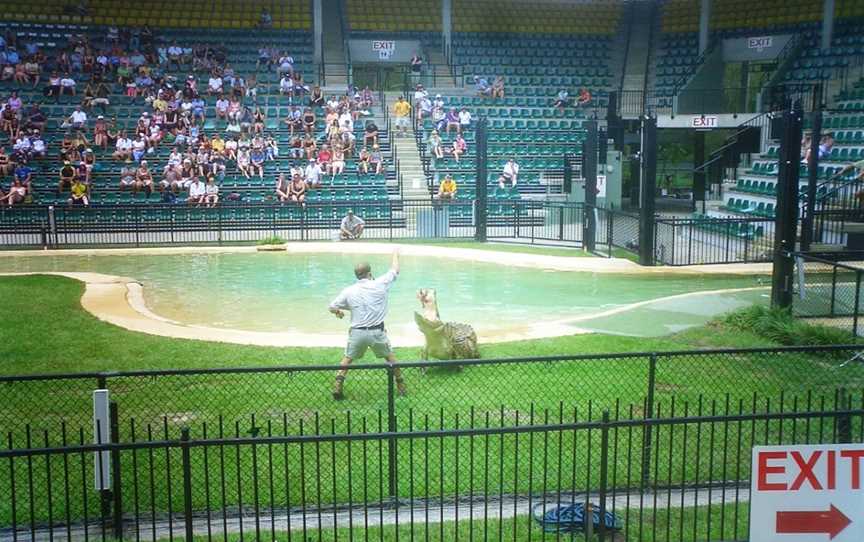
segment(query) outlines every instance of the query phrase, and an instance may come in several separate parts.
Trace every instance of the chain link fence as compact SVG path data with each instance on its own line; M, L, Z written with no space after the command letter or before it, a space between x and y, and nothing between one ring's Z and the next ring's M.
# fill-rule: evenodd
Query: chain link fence
M864 260L864 252L845 252L834 255L799 253L792 254L796 261L795 290L792 307L793 313L797 316L810 319L819 323L847 330L856 338L860 333L859 321L862 314L861 288L864 265L860 260ZM844 257L845 262L834 261L838 257Z

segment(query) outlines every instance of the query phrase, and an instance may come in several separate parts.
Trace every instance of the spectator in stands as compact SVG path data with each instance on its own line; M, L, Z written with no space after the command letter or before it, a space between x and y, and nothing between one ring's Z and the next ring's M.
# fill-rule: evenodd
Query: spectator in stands
M337 141L341 144L342 148L347 158L353 156L356 145L356 137L353 132L349 130L342 126L340 133L340 137Z
M304 131L307 136L314 136L314 132L315 126L317 119L315 113L311 108L308 108L304 111L302 119Z
M472 116L470 112L466 107L462 107L459 113L459 121L460 125L459 132L460 134L469 129L472 121Z
M475 88L477 95L483 97L487 97L491 96L492 89L487 79L483 78L476 74L473 78L475 84Z
M302 113L297 106L292 106L289 111L287 116L284 121L284 122L289 128L290 137L294 137L295 131L300 132L303 127Z
M361 218L355 215L352 210L348 209L346 216L342 220L340 224L340 239L345 240L351 240L358 239L362 236L365 226L365 221Z
M215 111L218 119L227 120L228 116L229 102L224 96L225 95L220 94L215 104Z
M47 117L41 109L41 105L38 103L34 103L25 111L26 123L25 127L28 129L35 129L40 131L43 131L47 122Z
M335 179L336 175L340 175L344 173L345 165L345 153L341 143L337 142L337 144L333 146L331 170L331 184Z
M497 76L493 82L490 90L490 94L492 98L505 99L505 84L504 80L502 76Z
M255 148L250 152L250 171L252 175L258 174L260 179L264 179L264 164L266 160L266 154L263 149Z
M77 176L76 170L67 159L63 164L59 172L59 181L57 190L58 194L63 192L66 189L70 189Z
M48 84L43 90L43 94L47 97L59 98L61 91L61 84L60 86L61 78L57 72L52 72L49 77Z
M467 151L467 143L461 133L459 133L453 143L451 151L455 161L458 163L460 159Z
M307 183L303 181L303 180L299 174L294 174L291 182L288 188L288 200L292 202L298 203L301 207L305 207L306 194L308 190Z
M76 95L76 81L67 72L60 80L60 89L62 94L71 95L73 96Z
M379 131L377 126L373 120L366 121L366 124L364 130L363 145L373 145L378 143Z
M580 88L579 93L576 100L576 107L587 107L591 103L592 97L590 93L587 89L583 87L584 88Z
M89 206L88 187L81 179L76 177L72 183L70 191L70 197L68 200L68 205L78 205Z
M0 176L6 176L10 174L14 169L14 165L10 157L6 152L4 147L0 146Z
M132 153L132 141L127 136L125 131L121 131L115 143L115 151L112 156L116 159L121 159L127 162L131 161Z
M34 55L24 62L24 71L28 80L31 84L32 88L36 88L40 80L41 70L40 64L37 60L36 54Z
M438 159L443 159L444 155L443 148L443 143L441 138L437 130L433 129L427 139L427 149L429 153L433 158Z
M433 117L433 109L432 100L428 97L424 97L420 102L417 108L416 112L418 121L422 120L425 117Z
M75 108L68 118L61 124L61 128L73 128L77 130L86 130L87 126L87 115L80 106L76 106Z
M219 200L219 186L216 184L214 175L209 175L207 178L207 182L205 186L205 202L207 205L207 207L215 207Z
M452 200L456 198L457 189L457 185L451 174L448 173L440 184L438 192L438 199L443 200Z
M395 124L398 132L404 136L406 135L409 127L409 117L411 110L411 105L400 95L393 107L394 115L397 119Z
M512 190L517 184L519 170L519 166L514 158L510 158L503 168L502 173L499 177L498 181L500 190L505 190L505 184L509 183Z
M428 98L428 93L425 89L422 84L417 84L413 96L412 103L414 108L418 110L420 102L425 98Z
M94 145L103 149L103 151L106 150L109 142L108 131L108 126L102 115L99 115L95 121L93 130L94 138Z
M91 80L85 88L84 99L84 107L89 108L93 106L98 106L104 115L106 113L106 109L110 102L108 98L110 91L107 85L99 78L96 80Z
M291 75L286 73L280 80L279 85L279 90L282 95L289 97L289 102L290 104L294 94L294 83Z
M454 127L457 133L461 133L461 123L457 111L455 107L451 107L447 112L445 117L446 125L446 132L449 138L451 133L451 129Z
M5 203L10 207L14 205L24 203L28 189L21 184L19 180L15 179L12 183L9 192L4 195L0 195L0 203Z
M25 187L27 193L32 193L33 169L28 165L28 161L26 157L23 157L18 160L17 166L14 171L14 180L20 183L21 186Z
M312 107L320 107L325 105L325 98L322 90L319 85L315 85L312 89L310 94L309 101L309 105Z
M383 173L384 165L384 160L379 145L374 145L370 157L369 161L370 165L374 168L374 174L378 175Z
M121 192L127 189L134 189L136 182L136 173L135 169L126 163L121 170L120 175L120 179L119 188Z
M553 107L557 108L562 113L569 104L569 94L566 89L561 89L558 93L555 101Z
M47 150L47 146L41 134L38 130L33 130L31 137L31 158L36 158L41 159L45 157Z
M142 160L139 165L136 171L136 181L133 192L137 192L142 190L146 192L148 199L153 189L153 179L151 171L150 171L146 160Z
M10 141L14 141L17 137L19 128L19 123L18 118L14 110L10 107L4 106L0 112L0 128L4 132L6 132Z
M191 205L199 206L206 201L206 185L201 181L200 177L196 176L190 185L188 195L186 202Z
M132 159L136 162L140 162L146 153L148 148L148 140L146 134L142 133L132 142Z
M329 146L327 144L323 144L321 149L318 153L317 158L317 163L326 174L330 174L332 165L332 153Z
M834 140L833 134L829 133L824 135L821 139L819 147L819 155L818 153L819 160L824 160L828 159L831 154L835 141Z
M283 74L293 75L294 71L294 58L287 53L287 50L279 57L278 62L278 67L277 72L280 76Z
M423 67L424 62L421 56L416 52L412 56L409 63L411 72L414 78L419 78Z
M277 178L275 191L278 201L283 202L289 201L289 183L285 177L285 173L280 173Z
M365 175L368 174L371 155L368 149L365 145L359 153L358 158L357 172L358 178L361 174Z
M256 105L253 114L253 122L252 127L253 133L259 134L263 133L265 126L265 122L266 116L264 110L260 106Z
M324 171L320 164L312 157L304 170L303 176L308 187L311 188L317 188L321 186L321 181Z
M246 177L246 179L250 179L250 165L251 161L250 154L249 150L245 149L239 149L237 155L237 160L236 160L238 171Z

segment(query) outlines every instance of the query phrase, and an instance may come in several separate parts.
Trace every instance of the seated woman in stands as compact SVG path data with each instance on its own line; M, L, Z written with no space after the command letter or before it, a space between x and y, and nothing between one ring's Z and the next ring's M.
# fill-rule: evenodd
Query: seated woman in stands
M106 150L109 142L108 135L108 126L102 115L99 115L95 121L93 130L94 138L94 146L102 148L103 152Z
M371 156L366 145L361 150L358 157L357 173L358 177L362 174L364 175L368 174Z
M587 89L583 87L584 88L580 88L579 93L576 100L576 107L585 107L591 103L592 97L590 93Z
M340 142L337 141L337 144L333 146L331 172L331 183L335 180L336 175L340 175L344 173L345 165L345 153Z
M289 187L289 201L298 203L303 207L305 207L305 201L307 189L307 185L299 175L294 175Z
M250 171L252 175L258 174L259 178L263 180L264 176L264 164L266 160L266 154L263 149L253 149L250 154Z
M265 113L260 106L256 105L253 115L253 122L252 129L254 133L258 134L263 133L265 126Z
M214 175L207 176L207 182L205 186L205 196L204 200L208 207L215 207L219 200L219 186L216 184Z
M427 150L434 158L439 159L443 159L444 155L443 148L443 143L441 138L437 130L433 129L427 139Z
M137 192L142 190L145 191L148 197L152 193L153 185L153 177L146 160L142 160L139 165L136 171L136 182L134 186L133 192Z
M0 146L0 176L7 176L13 171L14 167L9 156L6 152L4 147Z
M502 76L497 76L492 84L491 91L491 97L494 98L504 99L505 95L505 85L504 80Z
M304 139L302 144L307 160L315 159L317 152L317 144L315 140L311 135L307 135Z
M248 150L243 149L238 151L237 158L237 167L240 173L242 173L247 179L251 178L250 172L251 170L250 165L251 163L250 154Z
M566 89L561 89L558 93L555 101L553 105L559 112L563 112L565 108L569 105L569 94Z
M446 114L445 118L446 122L446 132L448 136L451 134L451 129L455 129L457 133L461 133L461 125L458 112L455 107L451 107Z
M309 99L309 103L310 107L319 107L325 105L325 98L322 90L319 85L316 85L312 88Z
M313 136L316 122L316 116L314 112L311 108L307 108L303 113L302 120L304 131L308 136Z
M317 162L323 171L327 174L331 173L332 164L332 160L333 156L329 146L325 143L320 150L317 155Z
M289 182L285 177L285 173L280 173L277 178L275 191L278 201L282 202L289 201Z
M384 160L379 145L374 145L370 158L369 163L374 169L374 174L377 175L383 173L384 167Z
M14 205L23 203L26 195L26 187L22 185L19 180L15 179L12 184L8 193L4 195L0 191L0 204L5 203L10 207Z
M461 133L459 133L453 143L452 146L451 152L457 164L460 160L461 156L467 152L467 143Z

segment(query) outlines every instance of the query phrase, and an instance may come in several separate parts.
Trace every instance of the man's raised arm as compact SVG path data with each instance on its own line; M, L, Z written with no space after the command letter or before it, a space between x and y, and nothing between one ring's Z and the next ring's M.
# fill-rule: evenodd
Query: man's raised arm
M391 270L398 275L400 269L399 258L400 249L398 247L394 249L392 256Z

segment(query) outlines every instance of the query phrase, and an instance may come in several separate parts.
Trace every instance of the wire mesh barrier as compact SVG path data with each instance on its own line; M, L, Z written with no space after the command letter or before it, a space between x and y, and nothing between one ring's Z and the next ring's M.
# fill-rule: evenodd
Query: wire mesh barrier
M744 219L728 218L705 218L663 218L655 220L655 249L656 261L672 266L687 265L733 263L764 262L773 260L774 218L748 218Z
M593 419L579 408L532 409L519 414L510 426L502 422L506 412L472 412L452 427L430 413L410 417L403 430L391 430L380 416L354 416L350 411L332 417L315 415L293 435L287 420L270 420L258 435L243 435L235 428L216 423L195 439L187 429L143 432L134 443L91 445L83 435L71 435L64 446L48 447L36 438L27 449L0 451L6 497L0 503L0 537L4 540L181 539L330 540L362 538L372 540L487 538L522 540L545 534L589 540L747 540L749 515L750 448L756 445L861 441L864 436L864 395L842 396L833 403L766 402L759 413L749 412L747 401L729 398L657 402L650 418L620 404ZM349 429L340 435L331 434L337 424Z
M860 336L863 299L861 293L864 253L851 251L833 254L793 253L797 267L795 278L795 292L793 299L792 310L795 315L849 331L852 338ZM844 258L844 262L832 261L837 258Z

